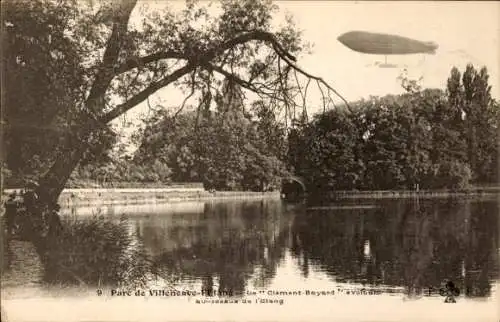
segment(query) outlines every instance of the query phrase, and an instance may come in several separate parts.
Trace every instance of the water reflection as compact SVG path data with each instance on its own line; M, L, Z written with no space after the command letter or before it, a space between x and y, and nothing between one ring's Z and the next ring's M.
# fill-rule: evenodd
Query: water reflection
M279 201L200 203L186 211L160 210L150 216L143 210L138 214L132 212L129 217L133 230L158 268L173 276L181 283L194 280L206 292L216 290L237 294L249 289L268 288L279 272L279 268L293 263L297 268L291 273L307 280L313 272L325 274L332 283L362 284L383 290L403 288L408 295L437 295L444 280L452 280L468 297L487 297L491 295L492 283L498 276L498 201L444 200L429 200L382 200L363 206L358 200L353 208L345 204L308 209L303 206L286 206Z
M338 281L342 282L392 286L403 286L409 295L423 294L428 295L430 289L438 290L442 282L447 279L451 280L470 297L482 297L489 296L491 291L491 281L497 278L498 262L496 251L498 244L498 228L497 203L492 201L478 202L451 200L425 200L413 201L378 201L378 207L373 209L364 209L308 210L301 216L297 216L293 226L293 252L297 258L309 258L308 266L313 266L324 271Z
M180 214L151 218L136 219L137 234L158 265L181 278L201 279L203 291L209 292L216 290L240 295L245 289L250 278L257 275L255 287L265 287L272 279L288 245L288 238L293 217L293 212L285 212L280 202L261 201L261 202L227 203L206 203L203 213Z

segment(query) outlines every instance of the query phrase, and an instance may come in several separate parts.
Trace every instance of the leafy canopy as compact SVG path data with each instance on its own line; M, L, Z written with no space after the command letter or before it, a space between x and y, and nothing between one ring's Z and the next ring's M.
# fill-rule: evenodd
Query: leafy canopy
M186 90L186 100L194 96L199 96L198 111L210 108L221 92L224 78L238 84L244 92L251 91L269 106L271 111L276 114L283 110L289 118L296 108L305 108L307 88L311 82L319 86L325 97L336 94L335 90L320 78L309 74L296 64L296 56L306 48L299 31L289 18L283 26L275 28L272 19L278 8L269 0L223 0L217 6L203 2L187 1L184 10L174 11L166 5L164 9L148 8L148 2L140 3L135 0L118 0L78 2L74 0L8 0L3 3L2 24L6 32L5 48L6 120L8 126L7 141L8 167L26 170L28 161L38 156L41 160L37 173L52 164L51 170L46 173L44 182L50 186L67 179L75 164L90 154L99 154L113 143L114 134L107 124L166 86L172 85ZM48 124L50 130L39 136L41 129ZM23 129L21 120L28 123ZM215 6L217 10L209 10L209 6Z

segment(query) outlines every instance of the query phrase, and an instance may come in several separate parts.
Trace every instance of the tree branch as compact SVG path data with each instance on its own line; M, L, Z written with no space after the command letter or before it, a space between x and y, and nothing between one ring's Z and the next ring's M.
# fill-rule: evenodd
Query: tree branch
M234 81L244 88L248 89L252 91L257 92L258 90L253 84L239 77L234 73L229 72L218 66L209 63L205 63L204 62L203 67L209 71L215 71L219 73L229 79Z
M173 118L175 119L182 110L183 110L186 103L189 98L190 98L194 95L195 91L196 84L195 80L196 74L196 69L192 72L191 79L191 90L189 95L185 97L185 98L182 103L180 108L178 110L174 115Z
M273 93L263 91L262 88L269 90L271 90L263 84L259 87L255 86L261 84L255 84L243 79L235 74L229 72L218 66L212 64L206 63L201 66L210 71L215 71L229 79L233 80L237 83L242 87L251 91L257 94L262 98L261 94L272 97ZM279 98L276 97L277 100L284 103L286 100Z
M328 84L322 78L314 76L306 72L295 64L296 58L281 45L275 35L269 32L257 30L245 33L219 44L214 45L211 49L201 53L197 53L196 57L192 57L188 52L184 53L173 51L165 51L152 54L139 58L132 58L128 60L115 71L122 73L141 66L145 64L154 62L164 59L174 58L179 60L184 59L190 63L166 76L161 80L151 84L145 89L124 103L119 105L101 118L106 123L129 110L146 99L150 95L165 86L196 69L197 66L201 66L209 71L214 70L228 78L233 80L243 87L257 93L262 92L253 83L242 79L235 74L227 71L220 67L213 65L210 61L227 50L233 48L238 45L254 40L263 41L269 43L278 56L286 62L288 66L285 68L287 75L290 67L309 78L317 81L321 83L343 100L349 109L348 102ZM283 87L285 99L278 99L288 104L293 103ZM278 78L282 78L281 69L280 71Z
M139 104L145 100L151 95L160 89L166 86L192 71L196 68L196 65L188 64L183 67L178 69L174 72L157 82L150 84L147 88L135 95L131 98L125 102L117 106L112 110L106 114L101 118L101 122L108 123L117 117L126 112L135 106Z
M149 63L156 62L163 59L186 59L186 56L184 54L171 50L173 51L159 52L142 57L135 57L127 59L124 63L115 70L116 75L122 74L135 68L140 68Z
M102 63L98 71L87 99L86 106L95 113L98 112L96 108L97 106L96 101L102 99L113 78L115 77L114 68L118 60L119 55L127 30L128 23L131 14L138 0L123 0L114 8L112 10L117 12L113 14L113 26L111 34L104 52Z
M258 40L270 43L274 50L278 52L280 56L286 57L290 61L296 61L295 57L283 48L274 34L268 32L256 30L241 35L220 44L214 44L212 49L193 57L187 52L184 53L173 50L164 51L151 54L143 57L135 58L131 58L115 70L117 75L152 62L164 59L182 59L191 61L200 59L207 62L227 50L235 47L236 45L245 43L254 40Z
M277 52L279 56L291 67L305 76L318 82L322 84L330 90L336 95L345 103L347 108L352 112L352 111L349 104L345 98L326 82L323 78L316 76L313 75L305 71L294 63L293 61L290 61L286 55L282 55L278 50Z

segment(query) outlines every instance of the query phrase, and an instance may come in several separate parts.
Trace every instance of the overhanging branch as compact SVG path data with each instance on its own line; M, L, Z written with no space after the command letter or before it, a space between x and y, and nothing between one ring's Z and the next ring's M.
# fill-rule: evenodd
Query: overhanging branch
M205 63L204 62L203 67L209 71L215 71L229 79L234 81L244 88L248 89L252 91L257 92L258 90L252 83L242 79L235 74L225 70L222 68L209 63Z
M173 118L175 119L184 108L187 101L195 94L196 82L196 68L191 74L191 81L190 79L191 85L191 90L188 96L186 96L182 103L180 108L175 113Z
M103 116L101 119L103 123L108 123L117 117L126 112L135 106L146 100L149 96L153 94L160 89L166 86L192 71L197 67L191 64L188 64L183 67L179 69L157 82L151 84L145 89L140 92L125 102L117 106L112 110Z
M348 109L352 112L352 111L349 104L346 99L331 86L322 78L317 76L315 76L307 72L298 66L285 55L282 55L278 50L277 52L279 56L290 66L297 71L310 79L316 80L319 83L323 84L327 89L331 91L341 99L345 104Z
M235 74L225 70L221 67L212 64L206 63L202 65L206 69L210 71L214 71L235 82L242 87L251 91L259 95L262 99L262 95L269 96L274 96L272 92L266 92L262 89L266 89L270 91L273 89L267 88L265 84L253 83L242 78ZM282 98L274 97L279 101L284 103L286 101Z
M126 72L131 70L135 68L139 68L143 67L147 64L156 62L160 60L167 59L186 59L185 55L176 51L171 51L159 52L149 55L142 57L135 57L127 59L121 66L116 69L116 74L118 75Z
M282 56L287 58L290 61L296 61L295 57L284 49L274 34L268 32L256 30L254 31L248 32L220 44L214 44L212 49L198 55L202 60L206 62L221 54L227 50L233 48L237 45L245 43L254 40L258 40L270 43L272 48ZM137 68L156 61L164 59L181 59L191 61L200 59L196 57L193 57L188 53L171 50L162 51L145 56L131 58L116 69L116 75L126 72L132 69Z
M315 80L323 85L343 100L348 108L350 108L348 102L324 80L305 71L294 63L297 59L283 47L278 40L275 35L269 32L256 30L242 34L221 44L215 45L211 49L196 55L196 57L191 57L188 53L184 53L169 50L152 54L139 58L132 58L128 60L116 70L122 73L149 63L156 62L162 59L167 59L171 58L180 60L188 60L188 64L163 78L162 80L152 83L145 89L128 100L124 103L117 106L111 111L101 118L103 122L107 123L135 106L145 100L150 95L183 76L191 72L200 66L210 71L214 70L226 77L235 81L241 86L254 92L262 94L263 92L261 87L257 87L254 82L245 80L234 73L225 70L221 67L216 66L211 62L215 57L236 46L254 40L266 42L271 46L278 56L278 68L280 68L279 61L281 59L288 65L285 69L287 75L291 68L312 80L311 79ZM293 99L290 98L286 92L287 88L283 82L281 68L278 76L282 88L281 89L284 93L285 99L278 99L286 104L293 104ZM275 94L267 93L269 95L277 98Z
M275 35L269 32L256 30L241 35L234 38L225 42L211 50L207 52L207 56L211 59L215 56L227 50L227 49L234 48L236 45L248 42L254 40L258 40L270 43L274 50L280 55L287 58L290 61L296 62L296 57L283 48L283 47L278 40Z

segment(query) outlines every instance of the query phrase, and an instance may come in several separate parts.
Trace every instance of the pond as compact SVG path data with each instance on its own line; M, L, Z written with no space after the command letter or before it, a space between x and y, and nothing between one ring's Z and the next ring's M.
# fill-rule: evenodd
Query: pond
M314 207L286 204L279 200L206 202L68 209L63 210L70 216L84 217L96 211L107 218L127 217L130 231L168 278L154 280L141 294L119 294L120 290L105 290L99 298L92 289L86 292L66 290L55 297L56 288L18 286L2 293L8 297L2 305L29 321L32 314L20 309L28 301L44 298L43 308L53 307L60 312L61 298L73 308L67 312L76 318L76 311L89 318L98 311L100 320L172 319L202 320L209 317L214 320L231 319L244 314L249 320L300 320L327 319L334 317L356 321L367 320L419 320L423 317L438 320L482 320L497 317L497 290L499 282L498 199L479 199L438 199L358 200ZM444 304L447 281L452 281L457 291L454 305ZM138 314L125 309L138 308ZM167 307L169 311L168 319L163 313ZM161 310L153 309L160 304Z

